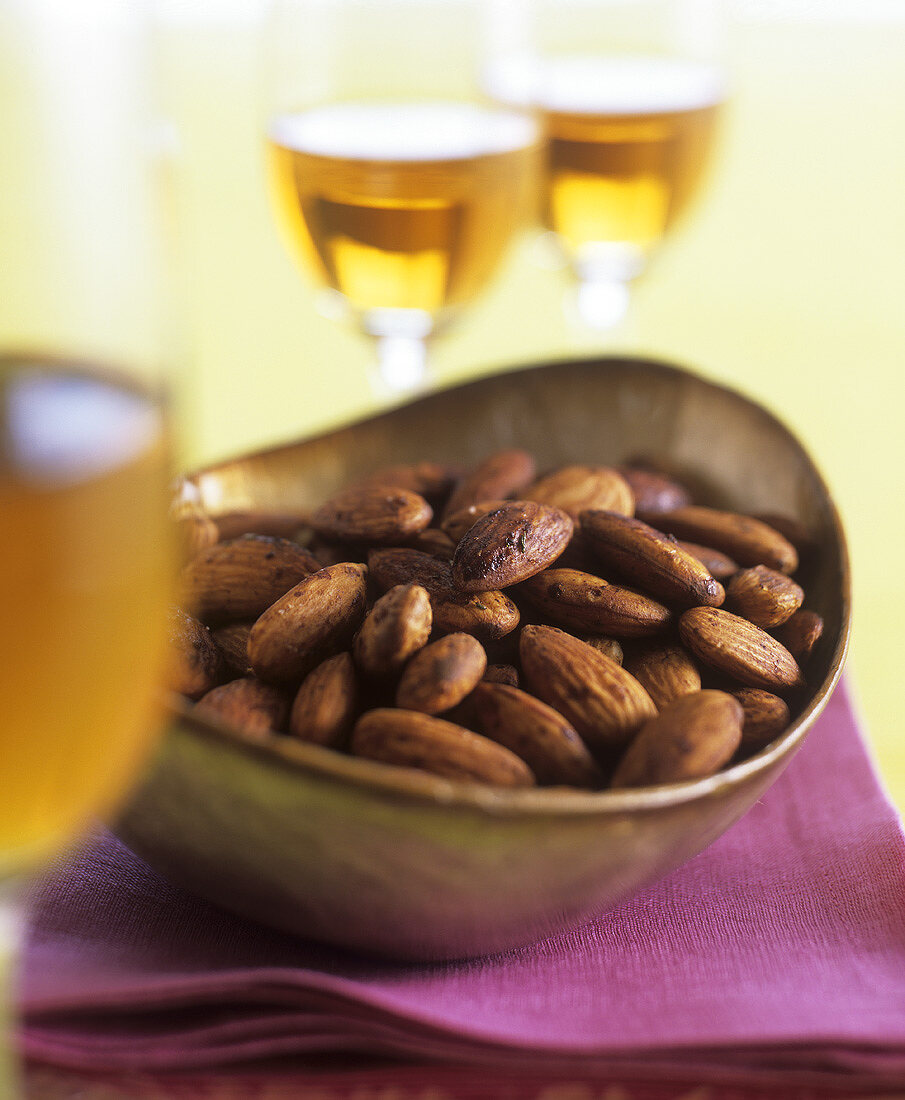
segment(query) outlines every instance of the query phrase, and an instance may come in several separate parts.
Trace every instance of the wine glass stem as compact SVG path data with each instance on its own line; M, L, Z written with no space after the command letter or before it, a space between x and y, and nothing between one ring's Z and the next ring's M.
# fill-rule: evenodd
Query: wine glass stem
M22 1096L21 1071L16 1050L16 989L24 926L24 921L21 897L15 883L0 882L0 1100L10 1100Z
M376 338L378 377L375 381L375 387L382 395L391 396L414 391L424 388L427 378L427 349L424 340L410 336L389 335Z

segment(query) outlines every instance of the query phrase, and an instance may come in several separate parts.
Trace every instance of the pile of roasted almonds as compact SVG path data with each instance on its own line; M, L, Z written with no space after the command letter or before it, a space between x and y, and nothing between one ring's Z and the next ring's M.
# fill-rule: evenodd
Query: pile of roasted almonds
M791 578L810 540L796 522L779 516L744 516L694 504L682 484L647 466L566 466L539 478L530 454L512 450L496 453L467 473L429 462L381 470L322 504L312 515L190 515L180 520L190 552L182 574L182 605L173 615L171 687L195 702L194 713L233 726L259 741L276 733L390 764L498 786L638 787L703 777L764 747L781 733L805 698L802 670L823 630L821 617L803 608L804 590Z

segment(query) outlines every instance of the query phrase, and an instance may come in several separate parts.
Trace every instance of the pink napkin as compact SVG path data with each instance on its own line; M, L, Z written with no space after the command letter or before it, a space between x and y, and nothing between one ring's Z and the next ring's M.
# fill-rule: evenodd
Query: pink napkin
M391 964L292 938L233 916L172 886L109 835L44 883L34 900L23 987L25 1049L34 1059L90 1070L195 1070L283 1056L351 1052L464 1066L589 1074L632 1070L712 1079L820 1081L888 1087L905 1082L905 844L897 815L879 788L844 689L840 689L786 773L741 822L699 856L646 892L579 929L507 954L444 964Z

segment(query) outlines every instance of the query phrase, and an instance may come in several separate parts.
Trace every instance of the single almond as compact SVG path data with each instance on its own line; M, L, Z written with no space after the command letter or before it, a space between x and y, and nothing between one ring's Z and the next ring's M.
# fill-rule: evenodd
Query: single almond
M701 677L690 655L681 646L665 644L647 647L629 656L623 666L643 685L659 710L662 710L679 697L701 691Z
M697 559L679 547L677 542L640 520L604 511L588 511L581 514L581 527L598 558L653 596L680 606L719 606L726 597L723 588Z
M363 715L356 724L351 741L351 750L354 755L394 765L414 768L449 779L476 782L505 787L528 787L534 785L535 779L527 764L506 748L479 734L439 718L413 711L385 708L378 708Z
M208 627L178 608L173 608L169 617L170 656L167 673L167 686L172 690L197 700L228 677L226 663L212 636Z
M212 630L212 636L222 655L228 669L234 677L242 677L250 675L252 670L249 663L247 650L249 634L253 625L253 620L240 623L234 623Z
M610 584L598 577L573 569L552 568L544 571L524 582L518 590L533 606L552 622L567 629L626 637L644 637L662 632L670 623L673 614L664 605L634 590Z
M304 741L337 749L345 748L357 715L358 705L358 689L354 665L350 653L343 652L325 661L305 677L293 701L289 719L289 732Z
M689 505L666 513L658 513L653 519L659 529L673 534L678 538L710 546L731 556L742 566L764 565L787 574L794 573L798 565L798 555L793 545L776 530L761 521L750 516L706 507Z
M370 544L397 544L406 541L428 527L433 517L433 509L423 497L408 490L379 486L364 486L345 490L332 497L318 508L311 518L311 526L322 537L328 540L359 542Z
M455 586L464 592L479 592L503 588L523 581L546 568L560 556L572 536L573 524L568 515L560 509L529 501L512 501L485 515L470 528L458 543L452 562L452 575Z
M543 477L521 493L523 499L537 501L563 510L577 523L579 515L582 511L590 509L602 509L633 516L635 504L633 493L628 483L615 469L604 466L589 466L575 465L561 468Z
M478 641L469 634L451 633L433 642L414 655L405 668L397 688L396 701L398 707L435 715L447 711L461 702L476 686L484 674L487 666L486 653Z
M741 741L741 749L748 752L757 751L767 745L786 729L790 721L790 713L788 705L780 698L774 694L757 688L744 688L731 693L741 703L744 713Z
M444 519L467 506L483 500L504 499L513 496L532 482L537 474L533 457L524 450L514 449L498 452L488 457L460 481L448 499L443 514Z
M322 567L309 551L291 541L268 536L246 535L237 539L219 543L195 557L182 570L180 586L185 604L197 617L210 625L216 625L255 618L303 579Z
M780 533L789 542L794 546L800 557L805 557L815 548L816 540L806 526L797 519L781 513L770 512L768 513L756 513L754 517Z
M673 510L691 503L691 495L683 485L664 474L641 466L623 465L616 468L630 487L635 500L635 512L642 511L650 513Z
M520 652L523 675L531 692L558 711L578 732L593 751L611 749L625 744L647 719L657 712L650 697L638 681L612 660L573 636L552 627L530 625L523 628L520 639Z
M432 613L429 595L422 586L416 584L396 585L378 599L366 617L354 641L353 652L355 662L365 675L374 678L397 676L411 657L427 643L432 629Z
M774 633L776 637L792 654L800 664L807 663L824 631L824 622L821 616L810 610L798 610Z
M737 573L727 586L727 606L736 613L765 629L772 629L787 621L800 607L804 598L804 590L785 574L764 566L754 566Z
M727 611L706 607L698 607L687 610L679 619L679 630L683 643L706 665L739 681L744 685L779 692L802 686L804 682L799 667L791 653L779 642L754 624Z
M482 682L504 684L514 687L519 687L519 676L517 668L514 665L505 663L499 663L495 664L488 664L482 679Z
M214 688L202 697L195 705L192 712L195 717L210 719L241 729L245 734L256 737L285 729L290 707L290 696L283 690L253 677L244 677Z
M603 784L603 775L580 736L564 717L547 704L515 687L497 683L482 682L474 689L473 698L481 733L508 748L528 764L541 785L563 785L581 788L600 788Z
M612 779L612 788L633 788L692 780L714 774L730 760L740 743L744 709L738 700L725 692L706 690L678 698L644 725L621 759Z
M477 593L463 593L454 586L450 564L408 547L372 550L367 559L371 574L378 588L385 590L394 585L411 582L422 585L430 595L434 632L440 634L459 632L471 634L483 642L501 638L515 629L519 622L519 610L504 593L494 590Z
M677 539L677 545L683 550L699 561L715 579L721 582L730 578L739 570L739 564L729 556L712 548L695 543Z
M490 500L484 500L468 505L444 518L441 528L456 545L477 521L489 513L498 509L509 502L502 499L494 499Z
M257 676L266 681L278 683L297 683L319 663L349 646L364 617L366 606L366 567L356 563L341 563L312 574L293 588L263 613L254 624L248 640L249 660Z

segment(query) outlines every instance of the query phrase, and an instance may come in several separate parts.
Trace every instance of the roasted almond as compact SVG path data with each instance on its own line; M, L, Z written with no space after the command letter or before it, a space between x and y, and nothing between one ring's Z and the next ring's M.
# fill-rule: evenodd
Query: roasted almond
M222 654L228 670L235 677L243 677L251 674L251 669L248 658L247 647L249 634L253 625L253 620L242 623L235 623L212 630L212 637Z
M824 627L823 618L811 610L798 610L774 633L776 637L792 654L800 664L806 663L811 656L816 645L823 633Z
M804 598L804 590L785 574L764 566L755 566L736 573L726 588L727 604L733 611L761 627L768 629L776 627L787 621L800 607Z
M681 646L664 644L648 647L629 656L623 665L644 687L654 702L658 710L662 710L676 699L701 690L701 677L690 655Z
M764 565L787 574L794 573L798 565L798 555L793 545L772 527L750 516L706 507L689 505L666 513L658 513L653 519L659 529L670 533L679 538L713 547L731 556L742 566Z
M487 666L486 653L478 641L471 635L453 632L430 644L414 655L405 669L398 686L396 700L398 707L435 715L442 713L459 704L475 687L483 676Z
M290 707L290 696L283 690L253 677L244 677L216 687L202 697L192 710L196 717L215 720L233 726L252 736L257 736L285 729Z
M582 788L600 788L603 784L603 775L579 735L563 716L542 701L516 688L504 684L483 682L474 689L473 698L481 731L487 736L508 748L528 764L541 785L564 785Z
M422 586L415 584L394 586L378 599L366 617L354 641L353 652L355 662L365 675L373 678L394 677L400 673L408 660L428 642L432 626L432 613L429 595Z
M296 683L323 660L348 647L355 632L361 624L366 610L366 567L356 563L341 563L312 574L289 591L261 615L252 628L248 643L249 658L256 675L269 682Z
M295 536L308 522L308 513L301 510L287 511L236 511L217 515L213 517L220 541L232 540L246 534L253 534L287 539L295 541Z
M747 686L778 692L801 686L803 681L799 667L791 653L779 642L754 624L729 612L714 608L700 607L687 610L679 619L679 630L683 643L706 665L735 679Z
M780 533L789 542L794 546L800 557L804 557L815 548L815 540L806 526L796 519L784 514L769 512L771 513L757 513L754 517Z
M741 741L741 749L749 752L761 749L772 741L788 727L790 720L790 712L786 703L775 694L756 688L744 688L731 693L741 703L744 713Z
M549 620L567 629L626 637L644 637L663 632L673 615L664 605L640 593L624 587L610 584L598 577L577 570L555 568L544 571L524 582L517 591Z
M456 545L460 540L480 518L508 503L506 500L500 499L478 501L451 514L443 520L442 529Z
M635 500L635 511L644 511L650 513L673 510L691 503L691 496L684 486L662 473L638 466L622 465L616 468L629 486Z
M677 540L677 545L683 550L699 561L715 579L722 582L733 576L739 569L738 563L726 554L708 547L695 543L681 540Z
M309 551L288 540L268 536L246 535L237 539L219 543L195 557L182 570L180 586L185 604L198 618L211 625L255 618L301 580L322 567Z
M599 559L655 597L682 606L697 605L720 606L725 596L723 588L697 559L679 547L677 542L640 520L604 511L588 511L581 514L581 528Z
M169 619L170 658L167 675L167 684L172 690L197 700L228 677L228 671L223 657L207 627L178 608L172 608Z
M448 496L460 476L458 469L446 464L425 461L411 464L401 464L379 469L358 482L355 488L371 488L398 489L415 493L434 504L439 503Z
M612 788L633 788L691 780L712 775L730 760L740 743L744 710L738 700L725 692L706 690L678 698L644 725L621 759L612 779Z
M366 486L346 490L334 496L319 507L311 518L311 526L324 539L377 544L396 544L407 541L429 526L433 516L433 509L423 497L408 490L375 486Z
M514 665L502 663L488 665L482 678L484 682L501 684L505 684L514 687L519 687L519 676L518 671Z
M396 584L412 582L423 586L429 593L432 608L434 632L441 634L460 632L471 634L483 642L500 638L514 630L519 624L519 612L515 604L501 592L494 590L472 594L459 591L453 583L450 564L406 547L371 551L368 558L371 574L378 587L384 590Z
M616 470L609 467L575 465L561 468L543 477L521 493L523 499L537 501L563 510L577 523L579 515L582 511L590 509L601 509L633 516L635 504L633 493L627 482Z
M304 741L337 749L345 748L357 715L358 705L358 689L354 665L350 654L345 652L328 659L307 675L295 696L289 719L289 732Z
M477 733L442 719L413 711L379 707L362 716L356 724L351 741L351 750L354 755L394 765L414 768L453 780L480 782L503 787L531 787L536 781L527 764L503 746Z
M642 686L615 662L578 639L556 628L530 625L523 628L520 639L520 652L523 675L530 691L558 711L576 730L593 750L607 750L625 744L647 719L657 713L654 704Z
M176 519L177 537L182 560L188 561L203 551L216 544L220 537L216 523L208 516L200 513L183 515Z
M624 661L624 651L622 646L618 640L606 636L589 634L582 634L580 639L588 645L602 653L618 664L623 665Z
M437 528L427 528L409 541L410 547L443 561L451 561L455 550L456 543L444 531Z
M464 477L450 495L443 513L444 518L471 504L485 500L508 498L516 494L532 482L537 474L533 457L524 450L514 449L497 452L490 456Z
M459 541L452 562L452 576L455 586L465 592L479 592L506 587L520 582L548 567L564 550L572 536L573 524L568 515L560 509L529 501L512 501L485 515L474 524Z

